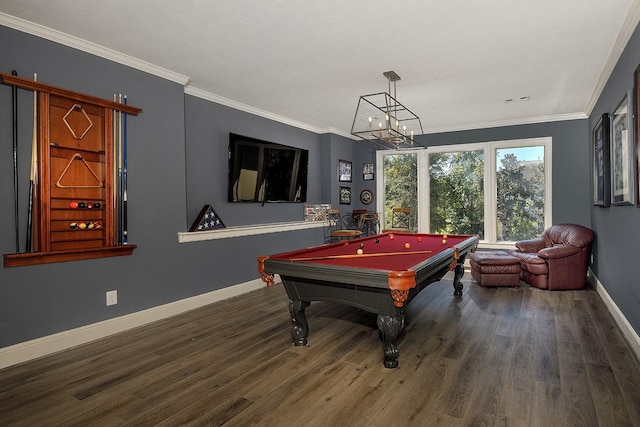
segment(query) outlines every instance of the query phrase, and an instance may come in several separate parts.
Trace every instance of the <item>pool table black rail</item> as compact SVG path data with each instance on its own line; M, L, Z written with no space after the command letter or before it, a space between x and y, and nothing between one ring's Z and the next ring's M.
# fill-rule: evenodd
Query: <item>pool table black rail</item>
M331 282L375 287L389 290L389 273L394 270L386 270L322 264L310 262L290 261L290 260L267 257L264 261L264 273L308 279L314 279ZM472 236L452 247L435 254L427 259L409 268L416 272L415 283L419 284L451 264L454 259L455 248L458 249L459 258L463 261L467 253L474 249L478 243L478 236Z

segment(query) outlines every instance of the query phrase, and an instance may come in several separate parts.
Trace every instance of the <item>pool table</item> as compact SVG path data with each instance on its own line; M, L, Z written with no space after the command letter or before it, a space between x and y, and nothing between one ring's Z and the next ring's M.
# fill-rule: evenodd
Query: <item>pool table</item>
M380 330L384 348L384 367L397 368L399 353L395 345L395 340L404 327L404 307L423 289L431 283L438 281L450 270L455 271L453 284L455 296L462 295L463 285L461 281L464 271L463 264L467 254L476 249L478 242L478 236L407 233L397 232L375 235L258 258L258 267L262 280L269 286L274 283L274 274L279 275L290 300L289 309L292 322L292 337L295 346L307 345L308 327L305 311L311 301L332 301L351 305L377 314L377 325Z

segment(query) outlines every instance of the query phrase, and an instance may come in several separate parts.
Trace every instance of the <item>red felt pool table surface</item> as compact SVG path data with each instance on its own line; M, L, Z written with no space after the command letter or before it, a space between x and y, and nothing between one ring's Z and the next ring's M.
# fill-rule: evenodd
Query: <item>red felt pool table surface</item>
M382 270L406 270L445 250L455 246L472 236L462 235L400 233L396 233L376 235L320 246L298 250L291 252L273 255L269 258L274 259L358 268L364 268ZM362 254L358 256L357 252L362 246Z

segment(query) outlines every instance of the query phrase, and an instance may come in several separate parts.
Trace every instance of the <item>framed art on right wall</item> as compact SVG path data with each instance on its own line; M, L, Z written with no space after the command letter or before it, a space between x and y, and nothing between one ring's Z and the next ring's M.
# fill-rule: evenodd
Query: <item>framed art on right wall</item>
M612 178L612 204L617 205L627 205L634 204L635 188L635 151L633 143L633 133L631 119L633 115L633 94L630 90L623 98L613 113L611 120L611 156Z
M610 122L608 113L604 113L593 128L592 135L592 151L593 173L593 202L595 206L608 207L610 204L611 197L610 170Z
M633 111L631 112L634 118L633 122L635 150L636 161L635 165L636 191L635 190L636 198L636 206L640 207L640 118L638 117L640 114L640 64L636 69L634 73L633 105L634 107Z

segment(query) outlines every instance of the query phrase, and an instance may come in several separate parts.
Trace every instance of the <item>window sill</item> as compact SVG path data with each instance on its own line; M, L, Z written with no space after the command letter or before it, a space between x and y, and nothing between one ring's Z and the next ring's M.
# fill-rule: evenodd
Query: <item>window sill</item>
M322 221L298 221L294 222L261 224L246 226L231 227L220 229L206 231L186 232L178 232L178 243L185 243L247 236L290 231L324 227L325 223Z

